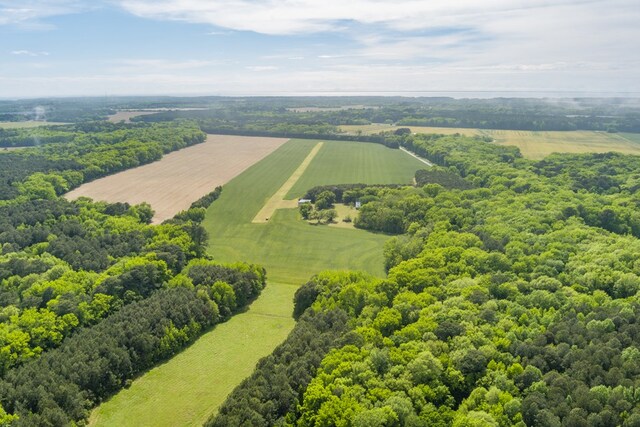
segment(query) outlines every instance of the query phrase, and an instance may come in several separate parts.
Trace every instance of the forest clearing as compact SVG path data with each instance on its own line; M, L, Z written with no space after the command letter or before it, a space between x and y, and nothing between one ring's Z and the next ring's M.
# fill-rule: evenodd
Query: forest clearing
M629 154L640 154L640 137L636 134L610 133L599 131L536 131L514 130L499 130L464 128L425 127L417 126L394 126L386 124L372 124L370 125L344 125L339 128L348 133L374 134L384 131L394 131L400 128L410 128L413 133L432 133L452 135L457 133L468 136L486 136L492 138L496 144L517 146L524 157L535 160L541 159L554 152L565 153L581 153L614 151Z
M90 182L66 194L67 199L73 200L83 196L102 201L136 204L146 202L150 204L155 212L153 223L159 223L172 217L177 213L188 208L191 203L209 192L214 188L227 182L286 142L286 139L254 137L208 135L207 140L203 143L168 154L159 161L132 169Z

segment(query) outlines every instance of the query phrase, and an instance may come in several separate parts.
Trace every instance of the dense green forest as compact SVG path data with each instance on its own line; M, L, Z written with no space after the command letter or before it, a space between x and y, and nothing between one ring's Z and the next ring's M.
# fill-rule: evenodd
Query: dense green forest
M615 154L555 155L539 162L522 159L517 149L492 145L475 138L406 134L400 143L439 164L436 174L418 172L419 187L362 186L327 186L310 191L309 197L334 190L336 201L363 203L355 222L357 227L398 234L386 244L384 252L388 278L383 280L352 272L319 273L297 292L295 308L300 321L288 340L231 395L211 425L231 425L241 419L242 425L355 426L640 426L640 259L640 158ZM327 335L322 328L328 317L339 323L340 336ZM300 358L308 351L323 358Z
M120 125L98 122L36 130L42 138L38 147L0 154L0 379L0 425L61 426L84 421L93 407L129 383L135 376L179 351L212 326L239 311L258 296L265 284L265 270L258 266L245 264L223 265L209 260L204 253L208 235L201 225L205 210L221 193L220 187L192 204L191 208L158 226L149 225L154 212L145 204L134 206L124 203L93 202L87 199L69 201L59 196L88 180L159 159L165 153L203 142L205 135L192 123ZM19 130L14 137L30 134L31 130Z

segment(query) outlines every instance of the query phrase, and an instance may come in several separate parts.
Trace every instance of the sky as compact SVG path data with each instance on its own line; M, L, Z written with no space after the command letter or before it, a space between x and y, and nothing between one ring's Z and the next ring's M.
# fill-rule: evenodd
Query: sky
M172 95L419 94L445 92L528 93L573 93L640 96L640 1L634 0L303 0L0 0L0 98L61 96Z

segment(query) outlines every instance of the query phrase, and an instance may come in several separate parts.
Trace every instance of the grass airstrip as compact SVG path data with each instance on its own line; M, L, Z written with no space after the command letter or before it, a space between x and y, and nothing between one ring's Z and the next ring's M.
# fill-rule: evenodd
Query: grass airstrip
M517 146L521 151L524 157L532 159L541 159L554 152L569 153L603 152L614 151L630 154L640 155L640 134L616 133L611 133L596 131L537 131L497 130L462 128L425 127L415 126L399 126L409 128L416 133L436 133L449 135L457 133L469 136L478 135L491 137L496 144ZM343 131L351 133L373 134L383 131L395 130L400 127L386 124L373 124L369 125L358 125L340 126Z
M153 369L135 381L130 388L118 394L93 412L90 424L102 426L180 426L201 425L219 406L233 389L252 372L258 360L267 355L284 340L294 325L291 315L293 293L314 273L329 269L347 269L362 270L383 277L382 247L388 236L356 229L310 225L301 219L296 209L277 209L270 216L268 221L260 223L251 222L265 205L277 193L284 199L294 200L315 185L363 182L372 184L411 183L415 170L426 167L420 161L399 150L393 150L377 144L325 141L291 140L225 185L221 197L209 208L204 224L210 236L209 252L217 261L230 262L242 260L263 265L268 271L268 286L249 309L202 336L198 341L168 362ZM291 180L315 147L317 151L295 182Z

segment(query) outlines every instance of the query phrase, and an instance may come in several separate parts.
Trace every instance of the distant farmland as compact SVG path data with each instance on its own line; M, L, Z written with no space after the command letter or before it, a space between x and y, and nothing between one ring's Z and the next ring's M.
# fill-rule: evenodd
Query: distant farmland
M69 199L75 199L84 196L97 200L112 202L127 202L131 204L149 203L155 211L153 222L158 223L170 218L180 211L188 208L192 202L211 191L217 186L225 183L285 143L287 139L213 135L209 135L205 143L190 147L168 154L159 161L119 173L85 184L65 195Z
M130 123L132 118L140 116L155 114L162 112L169 111L184 111L201 110L205 110L208 108L149 108L151 109L137 110L126 110L118 111L114 114L107 117L108 122L117 123L123 121L126 123Z
M139 116L148 115L157 113L157 111L119 111L114 114L109 116L107 120L113 123L117 123L124 120L125 123L129 123L131 118Z
M53 122L33 121L22 121L18 122L0 122L0 129L23 128L29 128L46 126L62 125L66 123Z
M532 131L510 130L497 130L462 128L423 127L417 126L394 126L383 124L341 126L342 130L351 133L373 134L383 131L395 130L401 127L407 127L416 133L439 133L448 135L458 133L469 136L478 135L487 136L493 139L496 144L517 146L525 157L532 159L541 159L554 152L569 153L602 152L615 151L627 154L640 155L640 135L634 134L622 134L591 131Z

